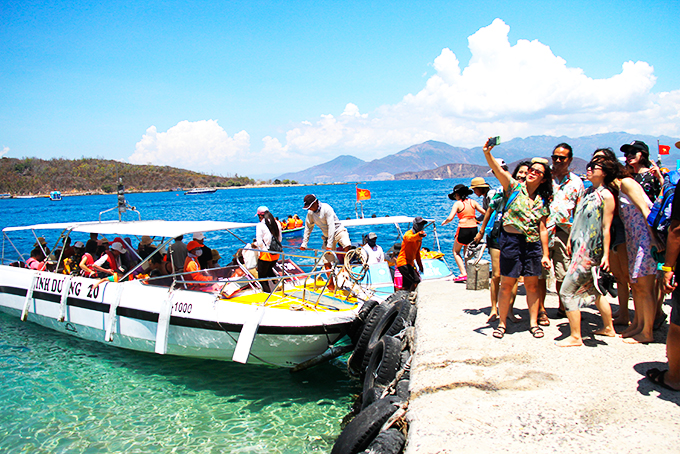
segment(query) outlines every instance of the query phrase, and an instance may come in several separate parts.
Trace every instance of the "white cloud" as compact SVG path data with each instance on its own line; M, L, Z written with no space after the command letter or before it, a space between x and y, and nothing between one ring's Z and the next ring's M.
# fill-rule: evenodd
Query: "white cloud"
M245 131L240 131L231 138L221 126L214 120L204 120L194 122L182 121L165 132L157 132L156 126L150 126L142 138L136 145L135 151L129 158L130 163L141 164L170 165L202 171L216 171L215 167L223 164L228 161L244 161L250 148L250 135Z
M361 114L357 105L348 103L340 116L323 115L316 121L303 121L286 133L285 145L269 136L264 139L265 148L274 158L314 157L311 165L331 159L339 154L353 154L368 159L393 153L404 147L432 139L464 146L480 145L489 136L499 134L507 139L538 134L578 136L611 131L624 131L680 136L680 90L663 93L651 92L656 80L652 66L643 61L622 63L621 73L605 79L590 79L581 68L570 67L564 59L555 55L548 46L537 41L521 40L512 46L508 39L509 26L497 18L488 26L482 28L467 39L472 56L468 65L462 69L454 52L445 47L432 63L436 73L427 80L423 89L415 94L407 94L398 104L382 106L369 114Z
M0 152L0 157L4 156L6 154L10 151L10 148L6 146L3 146L2 150Z

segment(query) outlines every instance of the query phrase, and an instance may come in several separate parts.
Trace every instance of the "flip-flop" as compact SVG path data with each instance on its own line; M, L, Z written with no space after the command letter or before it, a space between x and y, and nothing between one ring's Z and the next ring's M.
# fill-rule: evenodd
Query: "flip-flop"
M676 392L680 392L680 389L673 388L666 384L664 379L665 375L668 370L664 370L662 371L656 368L652 368L646 371L645 375L652 383L668 390Z
M499 326L494 330L492 335L493 335L494 338L501 339L503 338L507 328Z

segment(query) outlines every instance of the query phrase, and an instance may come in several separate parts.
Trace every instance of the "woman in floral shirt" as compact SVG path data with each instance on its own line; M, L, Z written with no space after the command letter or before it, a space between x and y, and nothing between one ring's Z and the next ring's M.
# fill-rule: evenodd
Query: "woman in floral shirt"
M539 304L538 281L542 267L549 268L548 235L546 224L552 192L552 178L549 166L543 162L532 162L524 184L512 178L509 172L502 169L491 153L493 146L487 141L483 148L486 160L503 187L506 201L500 238L501 253L500 262L501 280L499 301L500 323L492 335L497 338L502 338L506 331L506 320L512 300L512 289L519 277L523 275L530 318L530 333L537 338L543 337L544 333L537 322Z

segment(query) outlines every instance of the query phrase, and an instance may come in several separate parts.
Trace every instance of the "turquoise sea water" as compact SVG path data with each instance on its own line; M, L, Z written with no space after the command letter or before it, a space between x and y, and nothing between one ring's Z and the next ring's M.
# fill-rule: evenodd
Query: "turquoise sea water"
M285 369L139 353L76 339L0 313L0 452L181 452L300 453L329 452L340 431L340 423L362 385L348 375L341 359L293 375ZM211 195L187 196L177 193L128 194L127 201L141 211L143 219L256 221L257 206L266 205L277 217L297 213L303 217L302 199L308 192L331 204L341 218L354 217L354 185L325 186L223 190ZM371 182L360 186L372 191L372 199L364 203L364 214L435 217L438 225L448 214L452 203L446 196L460 180ZM60 202L50 202L47 198L0 200L0 227L49 222L96 220L99 212L116 205L116 195L67 197ZM223 258L230 258L240 242L229 234L206 235L206 244L219 250ZM456 224L438 228L441 247L455 271L451 253ZM385 250L397 237L390 227L374 228ZM13 234L16 246L26 254L35 240L31 237ZM371 229L350 231L354 242ZM4 257L14 260L11 247L5 243ZM312 246L321 246L319 231L314 232ZM255 230L241 232L247 241ZM423 244L433 248L432 236ZM56 239L47 237L50 248Z

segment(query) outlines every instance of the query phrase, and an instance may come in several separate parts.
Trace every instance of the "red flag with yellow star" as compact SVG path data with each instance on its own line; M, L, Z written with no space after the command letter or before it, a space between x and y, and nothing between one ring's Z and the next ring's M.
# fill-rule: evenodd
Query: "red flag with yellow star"
M659 145L659 154L662 155L669 155L670 153L670 146L666 145Z
M370 200L371 198L371 194L369 190L367 189L362 189L357 187L356 190L357 201Z

